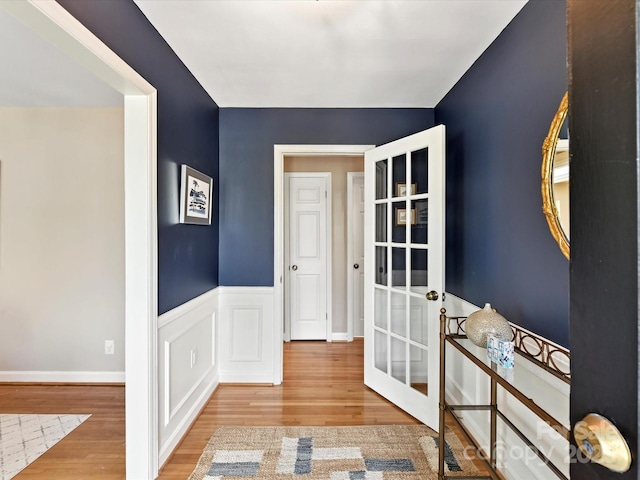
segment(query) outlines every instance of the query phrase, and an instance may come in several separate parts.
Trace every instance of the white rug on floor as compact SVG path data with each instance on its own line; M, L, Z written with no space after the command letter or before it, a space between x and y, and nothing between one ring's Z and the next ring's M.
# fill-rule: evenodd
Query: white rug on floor
M0 480L8 480L12 478L87 419L91 415L49 415L27 414L0 414Z

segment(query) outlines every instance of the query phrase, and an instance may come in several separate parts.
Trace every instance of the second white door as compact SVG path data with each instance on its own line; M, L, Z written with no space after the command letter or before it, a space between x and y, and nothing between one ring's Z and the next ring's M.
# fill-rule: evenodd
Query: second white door
M288 233L285 246L288 253L287 278L287 298L291 340L326 340L329 310L328 305L329 253L330 225L328 221L330 173L285 173L285 195L288 207Z

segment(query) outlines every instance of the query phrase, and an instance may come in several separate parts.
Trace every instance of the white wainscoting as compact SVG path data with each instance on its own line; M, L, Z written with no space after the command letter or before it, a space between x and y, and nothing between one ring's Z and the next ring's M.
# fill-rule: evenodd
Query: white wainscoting
M214 289L160 316L158 322L158 377L159 461L160 466L164 463L187 431L219 383L217 353L217 319L219 307L218 289Z
M547 455L565 476L569 477L569 443L503 389L498 388L498 404L501 411ZM449 402L460 404L487 404L489 397L489 382L486 375L452 348L446 351L447 376L445 390ZM507 480L538 479L556 478L554 474L535 456L509 428L499 422L498 434L499 454L503 454L504 473ZM536 394L535 401L565 427L569 428L569 402L570 386L542 369L516 356L516 361L534 373ZM464 412L464 419L472 435L486 448L489 442L489 417L487 412ZM447 292L444 304L448 316L466 316L481 308ZM569 365L558 365L562 370L569 371Z
M219 325L219 367L220 381L224 383L266 383L273 384L276 377L274 343L276 332L274 313L274 287L219 287L220 320Z

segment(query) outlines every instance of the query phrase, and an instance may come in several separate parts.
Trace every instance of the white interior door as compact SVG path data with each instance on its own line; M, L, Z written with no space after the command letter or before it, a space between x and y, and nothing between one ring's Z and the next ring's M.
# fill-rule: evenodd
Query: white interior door
M445 176L444 126L438 126L365 152L365 262L370 266L365 273L365 384L435 430L438 430L439 370L439 314L444 290ZM424 295L432 290L439 296L436 301L428 301Z
M288 304L288 308L291 340L326 340L328 320L329 263L330 225L328 221L330 173L285 173L285 198L288 202L287 242L285 246L288 254L288 260L285 298Z
M364 336L364 274L365 270L364 249L364 173L356 172L348 172L348 246L347 285L349 329L349 340Z

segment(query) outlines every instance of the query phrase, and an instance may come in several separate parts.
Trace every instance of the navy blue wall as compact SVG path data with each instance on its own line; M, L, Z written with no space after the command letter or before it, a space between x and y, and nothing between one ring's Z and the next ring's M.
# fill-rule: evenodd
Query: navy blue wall
M569 264L550 234L541 206L541 147L559 103L567 88L566 59L566 4L564 0L531 0L457 84L436 107L436 121L447 126L447 243L446 290L478 305L489 302L510 320L563 345L568 347L568 298Z
M131 0L92 1L81 0L58 0L60 4L158 90L158 225L159 313L163 313L218 285L218 145L219 111L217 106L142 13ZM186 225L178 224L179 194L179 169L182 162L214 178L214 208L211 226Z
M225 109L220 110L220 175L223 180L220 186L220 284L230 286L273 286L273 144L368 144L379 145L430 127L434 125L434 113L431 109Z

